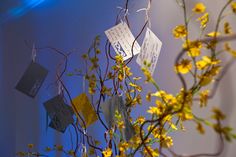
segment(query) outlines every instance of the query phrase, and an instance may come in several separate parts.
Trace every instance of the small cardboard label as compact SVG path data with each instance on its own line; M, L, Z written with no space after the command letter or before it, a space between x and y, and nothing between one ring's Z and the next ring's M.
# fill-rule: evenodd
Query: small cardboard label
M48 73L48 70L43 67L37 63L33 62L31 62L27 69L18 83L15 88L25 94L33 98L35 97L43 83Z
M156 67L160 52L161 51L162 43L154 33L148 28L147 29L146 34L142 45L141 50L137 58L136 62L142 67L144 67L144 61L151 64L151 66L147 69L151 72L152 76L154 72Z
M105 31L105 33L107 37L110 42L116 53L122 56L125 61L131 57L132 57L132 49L133 51L133 56L134 56L140 52L140 47L137 41L135 41L135 39L127 24L123 22ZM133 48L132 47L134 40L135 42Z

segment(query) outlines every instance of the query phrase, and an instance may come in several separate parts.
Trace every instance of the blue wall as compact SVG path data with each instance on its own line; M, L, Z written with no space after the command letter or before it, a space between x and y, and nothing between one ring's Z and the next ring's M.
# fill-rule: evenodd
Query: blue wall
M57 143L69 143L69 128L64 135L50 128L46 132L46 114L42 104L47 100L56 95L57 91L55 87L46 88L55 78L55 69L57 64L61 61L61 57L48 50L43 50L38 53L36 61L48 68L50 72L36 99L32 99L17 91L14 88L17 82L20 78L27 67L31 60L31 50L25 45L24 40L31 42L35 42L37 46L52 46L64 51L76 50L71 56L68 69L73 71L73 68L83 68L80 58L81 54L86 52L92 41L95 36L100 34L104 38L104 31L114 24L115 16L117 12L116 7L122 5L122 1L99 0L99 2L96 0L73 0L69 2L62 0L24 0L19 2L6 2L5 7L5 12L1 14L1 24L3 41L1 41L0 70L1 81L0 81L2 96L4 99L1 98L1 119L1 135L4 135L0 141L0 148L1 156L7 157L14 156L14 152L26 150L28 143L34 143L38 149L42 150L47 146L52 146ZM73 98L82 92L82 82L80 78L72 78L64 77L65 82L71 92ZM99 136L98 131L103 135L103 128L99 125L92 126L89 132L95 135L95 139L104 138ZM59 154L52 153L51 156L59 156ZM96 134L93 132L96 128Z

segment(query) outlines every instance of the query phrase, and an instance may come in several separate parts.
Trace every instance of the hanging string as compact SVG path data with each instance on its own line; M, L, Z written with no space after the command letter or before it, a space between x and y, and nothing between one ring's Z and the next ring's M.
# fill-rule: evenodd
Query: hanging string
M118 15L118 16L120 20L121 23L122 21L122 24L125 20L125 19L129 14L129 10L120 6L117 6L117 9L120 9L120 11ZM121 17L121 14L124 13L123 17Z
M151 30L151 25L150 14L149 16L151 8L151 4L152 0L149 0L147 7L148 8L142 8L136 11L137 12L145 11L146 17L145 16L145 21L149 22L148 23L148 26Z
M57 84L58 84L57 89L58 87L58 95L62 95L63 93L63 87L61 81L58 81ZM57 72L57 79L59 79L59 72Z
M36 61L36 57L37 53L35 46L35 44L34 42L32 49L32 61L35 62Z
M87 152L87 149L85 145L83 143L82 146L82 157L86 156Z
M86 80L84 75L82 79L83 79L83 85L82 90L83 88L83 93L87 92L86 91Z

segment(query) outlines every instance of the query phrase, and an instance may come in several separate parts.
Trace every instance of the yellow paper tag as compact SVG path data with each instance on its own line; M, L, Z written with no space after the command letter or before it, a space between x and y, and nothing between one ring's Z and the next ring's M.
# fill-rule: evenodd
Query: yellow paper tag
M86 127L97 121L98 119L97 115L94 109L89 100L89 99L85 93L82 93L82 94L73 99L72 101L76 110L77 111L82 114L86 124Z

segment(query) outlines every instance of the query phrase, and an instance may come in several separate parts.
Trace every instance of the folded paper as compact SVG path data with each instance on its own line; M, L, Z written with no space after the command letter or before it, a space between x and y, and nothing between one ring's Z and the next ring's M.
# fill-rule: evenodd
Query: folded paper
M107 37L110 42L116 53L122 56L124 60L126 60L139 53L140 51L140 47L137 41L135 41L135 39L127 24L123 22L105 31L105 33ZM134 46L133 44L134 42Z
M43 83L48 73L48 70L43 67L37 63L33 62L31 62L27 69L18 83L15 88L25 94L33 98L35 97Z
M98 120L98 118L96 112L90 102L89 99L85 93L82 93L82 94L73 99L72 101L76 111L75 112L77 115L77 112L81 113L85 121L86 125L86 127L92 124Z

